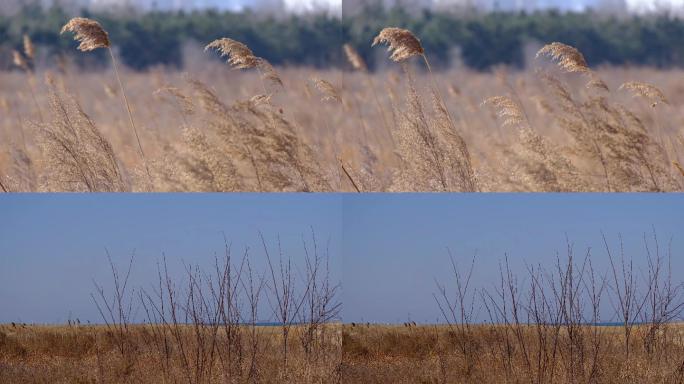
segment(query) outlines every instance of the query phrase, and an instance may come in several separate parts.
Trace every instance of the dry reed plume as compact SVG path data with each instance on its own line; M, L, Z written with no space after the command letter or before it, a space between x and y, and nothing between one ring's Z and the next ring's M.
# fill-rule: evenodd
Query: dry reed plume
M653 85L641 82L629 82L621 85L619 89L627 90L633 93L635 97L641 96L649 100L654 108L660 103L665 104L669 104L665 96L662 91Z
M67 24L62 27L61 34L71 32L75 34L75 40L80 42L78 49L84 52L88 52L102 48L110 48L111 44L108 34L97 21L81 17L71 19Z
M424 54L424 50L418 38L411 32L405 29L390 27L382 30L375 38L371 46L374 46L380 44L388 44L388 51L392 53L390 59L396 62L401 62L415 56L420 56Z

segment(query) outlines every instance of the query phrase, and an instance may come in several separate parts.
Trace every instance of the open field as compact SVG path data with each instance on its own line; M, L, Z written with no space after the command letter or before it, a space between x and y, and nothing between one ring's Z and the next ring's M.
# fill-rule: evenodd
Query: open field
M554 339L554 327L473 325L465 333L446 326L390 326L358 324L345 326L343 333L344 362L343 379L345 383L517 383L684 383L684 325L674 324L663 330L658 348L650 352L646 351L640 341L647 333L646 328L635 328L636 338L630 357L626 358L620 327L583 327L572 330L575 334L570 338L564 327Z
M0 325L0 383L185 383L192 384L233 383L338 383L341 360L341 326L338 321L341 305L337 298L338 285L331 280L328 252L318 248L314 237L309 245L304 239L303 259L298 263L283 253L279 239L276 250L271 251L262 235L266 265L253 264L248 248L238 257L231 257L231 247L226 239L224 256L214 255L214 264L207 267L183 263L182 275L174 274L165 257L157 263L156 281L147 286L134 286L130 279L135 259L134 252L125 267L120 269L107 253L112 281L105 283L93 280L94 291L89 295L100 317L92 327L70 316L65 325L44 326L15 323Z
M24 62L24 72L0 73L1 145L0 152L0 182L6 191L678 191L684 188L683 154L684 90L681 70L589 68L580 53L565 45L548 45L527 72L500 70L483 74L464 69L432 72L417 40L416 50L404 57L391 56L384 71L371 73L351 49L349 69L274 68L247 48L248 62L242 64L228 45L241 43L220 39L213 47L226 54L238 71L208 59L217 55L197 50L189 55L196 59L185 74L162 68L143 73L122 71L123 88L119 86L115 72L84 72L65 63L59 71L35 72Z
M486 287L476 287L472 279L477 257L469 263L451 257L450 282L435 281L436 290L432 295L443 325L419 325L409 320L403 326L362 323L345 325L343 332L343 381L352 383L684 383L684 326L681 322L684 309L684 284L673 272L671 253L660 245L656 234L649 240L644 236L647 265L643 270L634 266L635 259L623 253L623 244L611 248L604 239L609 267L599 269L590 249L581 257L576 257L571 243L567 243L567 253L537 264L526 264L525 268L514 270L507 256L499 265L499 280Z
M340 326L332 324L323 326L319 332L315 353L305 351L299 342L292 343L286 370L280 353L282 342L280 327L258 326L254 328L247 326L231 328L232 335L228 338L223 327L215 338L210 326L198 330L192 324L181 327L177 338L169 332L168 339L159 336L159 327L144 325L131 325L126 333L124 353L120 349L121 336L103 326L29 326L18 324L0 326L0 382L5 383L209 383L339 383L338 373L341 347ZM291 336L295 341L305 336L307 328L294 326ZM209 340L215 340L216 345L210 348Z

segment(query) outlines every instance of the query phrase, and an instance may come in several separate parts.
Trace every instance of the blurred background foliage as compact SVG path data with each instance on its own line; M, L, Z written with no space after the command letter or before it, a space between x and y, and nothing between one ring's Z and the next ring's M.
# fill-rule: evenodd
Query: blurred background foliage
M660 68L684 66L684 20L666 15L630 16L613 16L591 12L569 13L546 11L529 14L495 12L487 13L409 12L400 8L386 9L371 6L351 17L338 18L326 15L306 15L270 16L247 11L242 13L213 11L132 13L127 15L115 14L93 14L83 10L82 16L98 19L108 31L124 63L132 69L142 70L159 65L182 68L184 43L193 41L203 45L219 37L229 37L244 42L260 55L277 65L304 65L316 67L346 66L341 48L342 44L348 42L355 46L371 65L384 63L383 55L370 47L371 40L385 26L396 26L410 29L419 37L434 62L439 66L448 66L457 62L476 70L486 70L502 64L518 67L525 66L526 50L529 45L558 41L575 46L582 51L592 67L603 64L652 66ZM81 55L76 54L71 36L59 36L60 29L71 16L59 8L44 9L38 6L28 6L12 17L0 16L0 69L11 69L11 49L20 49L24 32L40 47L44 63L52 63L61 55L70 55L78 65L88 66L103 65L107 62L103 52Z

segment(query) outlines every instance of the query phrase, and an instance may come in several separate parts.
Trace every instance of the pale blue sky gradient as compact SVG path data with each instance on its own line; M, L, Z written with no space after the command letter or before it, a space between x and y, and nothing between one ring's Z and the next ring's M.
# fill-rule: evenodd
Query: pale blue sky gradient
M72 319L100 321L90 297L93 290L92 278L110 287L110 276L105 251L107 247L116 263L123 267L133 250L137 253L131 280L133 286L150 288L156 277L156 264L164 252L174 275L182 276L182 262L202 265L205 269L211 266L216 253L222 256L224 249L223 232L232 244L233 255L240 256L246 247L250 247L255 270L265 270L266 264L258 234L262 232L274 252L278 234L286 255L301 263L303 255L302 235L310 238L313 227L320 247L330 241L330 255L334 276L339 282L341 237L341 197L336 195L200 194L110 195L4 195L0 196L0 308L0 323L12 321L47 323L66 322L71 312ZM270 315L267 303L263 300L262 314L266 317Z
M68 317L100 321L90 298L92 279L109 284L109 273L104 248L108 249L121 266L135 248L137 255L131 284L149 288L156 278L156 263L165 252L174 273L180 274L182 262L210 266L215 254L223 252L223 231L232 244L235 255L250 246L256 269L266 268L257 232L262 231L272 246L280 234L285 252L301 262L302 240L314 227L319 244L330 242L330 254L335 280L342 282L343 321L402 322L410 319L421 322L435 322L440 315L432 297L436 279L449 282L447 246L462 265L478 254L473 283L478 288L492 287L498 277L498 264L507 252L514 269L520 272L526 263L550 265L557 251L564 252L566 234L580 255L591 246L597 268L608 266L600 237L603 230L614 247L619 233L624 236L627 255L634 257L639 267L645 263L642 236L655 227L663 247L672 238L675 279L684 280L684 194L379 194L375 195L187 194L159 195L0 195L0 322L18 321L42 323L63 323ZM267 306L261 312L269 315Z
M343 318L349 322L405 322L410 316L413 321L433 323L441 316L432 295L436 291L435 278L444 283L452 281L447 249L451 249L458 263L466 267L476 251L478 255L472 282L474 288L490 288L499 280L498 264L507 252L514 271L523 272L524 262L552 267L557 252L565 252L566 236L574 243L576 254L583 256L588 246L593 249L593 260L598 269L608 266L601 238L601 230L605 233L612 245L617 246L619 232L624 237L627 256L633 256L637 265L644 266L645 258L642 235L655 227L662 247L672 238L674 278L680 282L684 280L684 194L480 194L470 195L448 194L427 194L423 195L366 195L344 200ZM479 318L484 320L484 311Z

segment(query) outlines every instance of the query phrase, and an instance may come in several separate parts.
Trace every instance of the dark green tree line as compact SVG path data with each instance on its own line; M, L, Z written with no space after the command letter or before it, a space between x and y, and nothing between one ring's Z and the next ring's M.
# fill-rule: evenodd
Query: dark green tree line
M370 7L352 17L336 18L324 15L274 17L247 12L242 13L206 11L188 13L178 12L155 12L129 15L93 14L84 11L82 15L96 19L108 30L126 65L140 71L156 65L183 67L182 46L187 41L206 43L220 37L229 37L243 42L275 65L346 66L340 45L348 42L355 46L373 68L375 56L369 42L385 26L396 26L410 29L420 38L429 55L438 65L447 66L456 55L470 68L485 70L500 64L519 66L524 64L524 46L533 42L544 43L558 41L575 46L582 51L592 66L604 64L623 65L644 65L662 67L684 67L684 20L665 15L617 17L588 12L580 13L539 12L531 14L519 13L483 13L461 14L424 11L415 15L399 8L387 10L377 7ZM12 18L0 16L0 68L10 68L11 50L21 47L22 35L27 32L49 59L61 54L72 55L78 63L88 65L107 62L102 54L74 55L73 40L58 35L60 28L70 17L62 9L54 8L45 10L36 6L27 8Z

